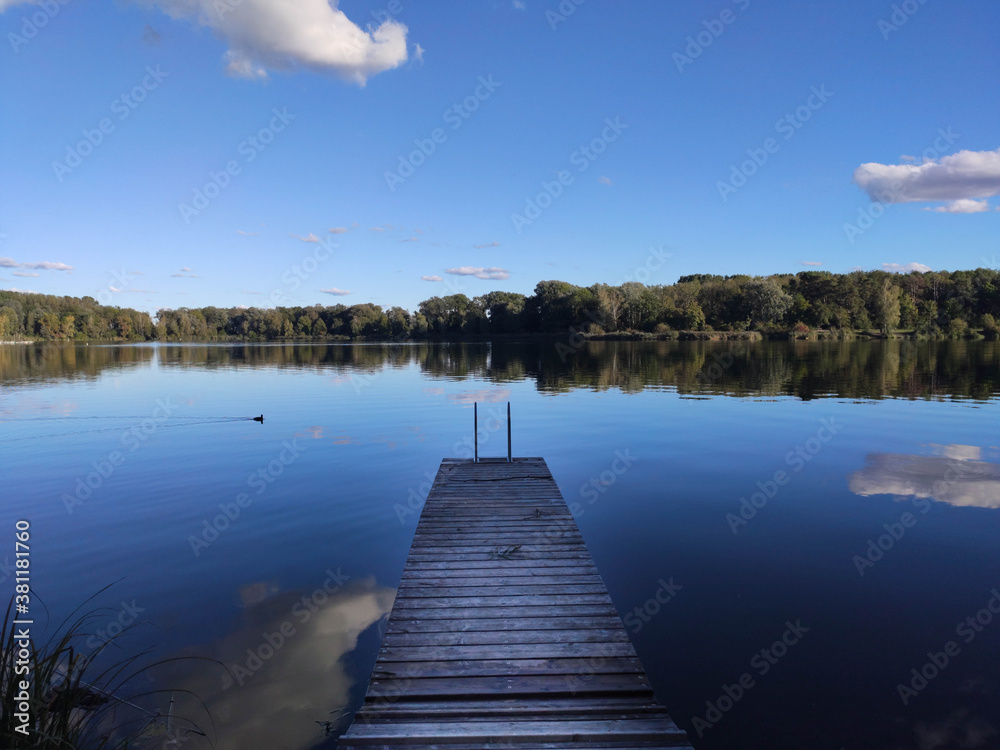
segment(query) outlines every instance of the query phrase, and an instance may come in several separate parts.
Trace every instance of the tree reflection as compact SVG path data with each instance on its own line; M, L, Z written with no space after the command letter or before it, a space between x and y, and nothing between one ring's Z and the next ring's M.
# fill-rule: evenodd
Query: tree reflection
M747 397L794 396L805 400L828 397L859 399L991 399L1000 391L1000 342L898 340L837 342L775 341L592 341L573 346L560 339L519 342L468 343L264 344L125 345L121 346L36 345L0 347L0 381L9 386L29 381L95 378L109 370L152 366L221 370L247 367L368 373L414 366L431 378L454 380L474 378L503 383L531 380L541 392L566 392L579 388L639 392L647 388L671 389L683 394Z

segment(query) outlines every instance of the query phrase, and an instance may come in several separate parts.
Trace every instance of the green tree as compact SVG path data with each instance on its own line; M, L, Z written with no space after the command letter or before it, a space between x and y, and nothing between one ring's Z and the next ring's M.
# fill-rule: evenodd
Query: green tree
M781 320L791 308L793 302L791 297L774 278L753 278L743 286L743 296L745 309L752 325L758 326L764 323L775 323Z
M883 281L878 294L876 307L877 311L877 321L881 332L886 335L890 334L900 323L900 305L899 291L887 276Z

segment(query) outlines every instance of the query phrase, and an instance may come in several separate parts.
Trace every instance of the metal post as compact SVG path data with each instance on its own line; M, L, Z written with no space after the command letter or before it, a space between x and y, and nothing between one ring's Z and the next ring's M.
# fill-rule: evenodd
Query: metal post
M507 409L507 426L508 448L508 462L512 462L511 441L511 416L510 403L508 400Z
M478 427L477 406L477 402L474 402L474 443L475 447L474 458L474 462L478 462Z

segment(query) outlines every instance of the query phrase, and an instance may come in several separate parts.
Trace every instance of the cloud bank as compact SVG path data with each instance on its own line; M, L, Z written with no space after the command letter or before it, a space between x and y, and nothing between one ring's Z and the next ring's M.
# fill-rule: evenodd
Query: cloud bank
M505 280L509 278L510 274L506 269L495 267L487 268L467 266L447 269L446 273L454 275L467 276L474 276L479 279L496 280Z
M146 7L157 6L174 19L184 19L209 28L228 45L226 70L230 75L252 78L266 77L268 70L288 70L303 69L332 74L363 86L369 77L397 67L407 60L407 27L391 18L374 29L363 30L338 9L338 0L152 0L135 0Z
M962 199L954 201L942 206L931 208L925 208L922 210L943 213L976 213L985 212L990 210L989 203L985 200Z
M20 268L36 270L47 270L70 271L74 270L73 267L63 263L46 261L25 263L16 261L8 257L0 257L0 267L7 268Z
M953 213L970 213L966 209L977 202L969 199L983 199L1000 194L1000 149L993 151L963 151L919 164L901 164L889 165L877 163L862 164L854 171L854 181L874 201L885 203L924 202L942 201L949 202L953 208L942 210Z

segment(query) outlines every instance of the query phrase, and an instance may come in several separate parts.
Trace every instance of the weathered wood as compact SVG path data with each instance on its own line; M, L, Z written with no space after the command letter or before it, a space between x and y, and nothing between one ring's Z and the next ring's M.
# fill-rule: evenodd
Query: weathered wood
M626 634L619 628L581 628L557 630L499 630L466 632L386 633L383 638L383 645L388 647L409 646L444 646L547 643L624 642L628 640Z
M571 618L559 617L530 617L445 619L424 620L390 619L385 633L402 632L453 632L506 631L529 630L535 631L554 630L564 630L568 628L621 628L621 621L616 614L601 616L575 616Z
M389 661L456 660L476 659L593 657L595 661L607 657L633 657L636 653L629 641L609 643L560 643L493 645L408 647L382 646L377 659Z
M690 748L687 738L653 697L651 686L576 524L543 459L529 458L504 461L443 460L423 508L363 705L338 746L346 750L358 748L445 748L457 750L602 748L606 750L655 747Z

